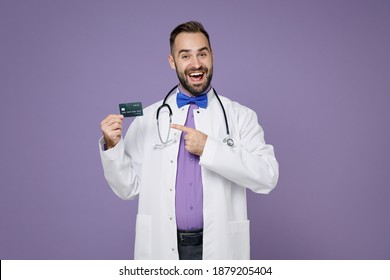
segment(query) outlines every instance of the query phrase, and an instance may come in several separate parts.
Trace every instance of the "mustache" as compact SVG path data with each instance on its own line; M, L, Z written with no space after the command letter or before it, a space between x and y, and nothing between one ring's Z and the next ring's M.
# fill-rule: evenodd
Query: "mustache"
M192 72L199 71L201 71L205 73L208 73L208 68L202 65L203 66L201 66L197 68L192 67L187 69L184 71L185 75L187 75Z

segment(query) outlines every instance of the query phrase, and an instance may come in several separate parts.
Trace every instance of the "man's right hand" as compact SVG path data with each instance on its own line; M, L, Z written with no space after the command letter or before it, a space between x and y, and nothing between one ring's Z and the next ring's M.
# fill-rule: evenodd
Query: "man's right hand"
M108 116L101 122L101 129L103 133L104 139L108 149L115 147L118 142L120 141L122 134L122 122L124 118L123 115L119 114L112 114Z

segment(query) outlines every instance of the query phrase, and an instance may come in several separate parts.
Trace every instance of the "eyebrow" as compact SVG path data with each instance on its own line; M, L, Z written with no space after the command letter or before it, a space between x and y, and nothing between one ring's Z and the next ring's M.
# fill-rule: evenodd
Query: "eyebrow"
M181 50L180 50L178 54L180 55L182 53L187 53L192 51L189 49L183 49ZM197 50L197 52L201 52L205 50L209 51L209 48L208 47L204 47L202 48Z

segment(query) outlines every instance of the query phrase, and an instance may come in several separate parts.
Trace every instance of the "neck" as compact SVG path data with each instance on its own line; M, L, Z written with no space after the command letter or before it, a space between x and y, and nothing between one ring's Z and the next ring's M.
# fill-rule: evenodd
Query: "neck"
M191 97L195 97L206 93L210 91L212 87L211 84L209 86L205 91L197 95L194 95L187 91L181 84L180 82L178 86L179 92L180 92L187 95Z

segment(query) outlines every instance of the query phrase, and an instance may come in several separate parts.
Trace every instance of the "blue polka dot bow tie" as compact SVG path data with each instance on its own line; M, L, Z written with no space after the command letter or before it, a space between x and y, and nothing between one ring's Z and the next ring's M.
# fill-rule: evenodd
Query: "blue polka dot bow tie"
M193 103L202 108L206 108L208 103L207 93L194 97L190 97L184 94L179 92L177 95L177 104L180 109L183 106L188 104Z

